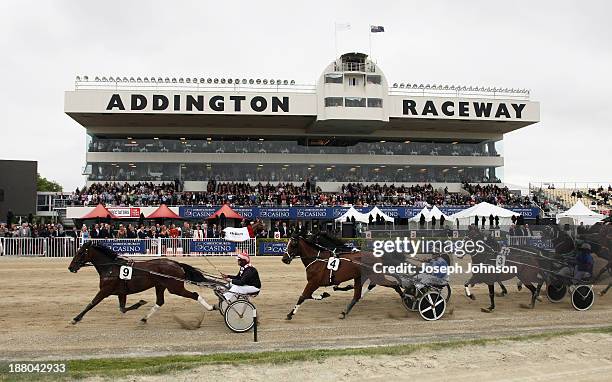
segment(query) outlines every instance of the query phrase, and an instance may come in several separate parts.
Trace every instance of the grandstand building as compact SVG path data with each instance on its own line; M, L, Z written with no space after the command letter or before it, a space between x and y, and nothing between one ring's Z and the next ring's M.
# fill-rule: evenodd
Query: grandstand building
M503 134L539 122L539 103L530 100L526 90L389 82L378 65L365 54L348 52L326 66L315 85L300 85L291 80L199 77L179 78L145 77L77 77L74 90L65 92L65 113L85 128L88 137L85 173L88 183L112 181L178 181L186 192L204 190L209 179L226 182L303 182L308 179L330 193L349 182L410 183L456 184L458 190L460 182L487 183L503 181Z

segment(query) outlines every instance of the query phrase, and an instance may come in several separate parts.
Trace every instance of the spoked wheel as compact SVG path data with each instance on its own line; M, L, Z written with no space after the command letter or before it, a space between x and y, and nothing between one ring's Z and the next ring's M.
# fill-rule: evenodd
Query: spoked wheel
M573 306L576 310L581 311L587 310L593 305L594 301L594 293L593 289L591 285L577 285L573 290L571 296L571 301Z
M220 297L219 299L218 308L219 306L219 311L221 315L225 315L225 313L229 304L228 303L225 299Z
M224 313L225 321L226 324L229 329L237 333L245 332L251 329L254 324L254 320L253 313L255 309L254 305L245 300L236 300L228 305Z
M546 294L549 301L553 303L557 303L561 301L565 296L567 292L567 286L563 284L547 284L546 289Z
M444 314L446 307L446 301L443 295L436 291L429 291L423 295L420 299L418 303L418 309L421 316L424 320L432 321L440 319Z

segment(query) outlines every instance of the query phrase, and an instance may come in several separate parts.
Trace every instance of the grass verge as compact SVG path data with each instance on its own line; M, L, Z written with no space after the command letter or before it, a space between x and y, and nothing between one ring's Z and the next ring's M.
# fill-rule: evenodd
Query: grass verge
M0 374L0 381L63 380L70 380L96 376L114 378L135 375L161 375L190 369L205 365L226 364L234 365L247 364L277 364L304 361L320 361L330 357L353 356L408 355L420 350L430 350L456 348L467 346L479 346L498 343L505 341L526 341L546 339L582 333L605 333L612 334L612 326L588 329L576 329L535 334L511 336L506 337L450 341L361 348L327 349L320 349L285 351L269 351L245 353L221 353L201 355L184 355L153 357L113 358L61 361L54 362L66 362L67 374L8 374L7 364L1 365ZM48 361L44 363L55 363Z

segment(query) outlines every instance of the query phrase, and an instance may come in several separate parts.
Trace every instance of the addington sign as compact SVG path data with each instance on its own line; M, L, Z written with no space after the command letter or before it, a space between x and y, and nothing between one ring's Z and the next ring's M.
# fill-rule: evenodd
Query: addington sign
M205 111L205 109L215 112L222 112L227 111L234 112L249 111L260 112L289 113L289 97L285 96L281 97L273 96L266 97L262 96L254 96L234 95L227 96L219 95L203 96L205 95L186 95L176 94L172 95L154 94L149 95L141 94L132 94L128 97L122 97L121 94L115 93L111 95L105 110L110 111L121 110L140 111L144 110L163 111L167 110L178 111Z

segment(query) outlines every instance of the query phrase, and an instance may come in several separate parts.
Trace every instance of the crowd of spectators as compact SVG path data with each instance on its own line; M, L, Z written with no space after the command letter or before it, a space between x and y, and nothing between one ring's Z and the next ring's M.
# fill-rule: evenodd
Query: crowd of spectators
M112 206L153 206L162 204L173 205L204 205L213 206L227 204L234 206L327 206L350 205L362 206L375 205L411 206L436 205L471 205L485 201L495 205L518 206L528 206L532 204L530 198L515 195L506 187L491 185L486 186L467 184L463 185L465 192L450 192L446 189L436 189L430 184L408 186L388 184L367 185L362 183L350 183L342 185L339 192L324 192L312 182L308 180L303 184L281 183L275 185L259 183L255 185L247 183L229 183L212 180L207 183L206 191L196 192L178 192L180 185L176 183L139 183L134 185L115 183L96 183L82 189L77 189L71 196L69 203L74 206L89 206L101 203Z
M495 205L518 206L528 206L532 205L532 201L529 196L523 196L512 194L507 187L501 187L497 185L487 185L471 184L465 183L463 186L464 190L470 195L463 195L457 200L459 205L471 205L483 202L487 202Z
M75 232L72 230L65 230L62 224L32 224L26 222L22 223L14 223L10 224L0 223L0 237L57 237L76 236Z

